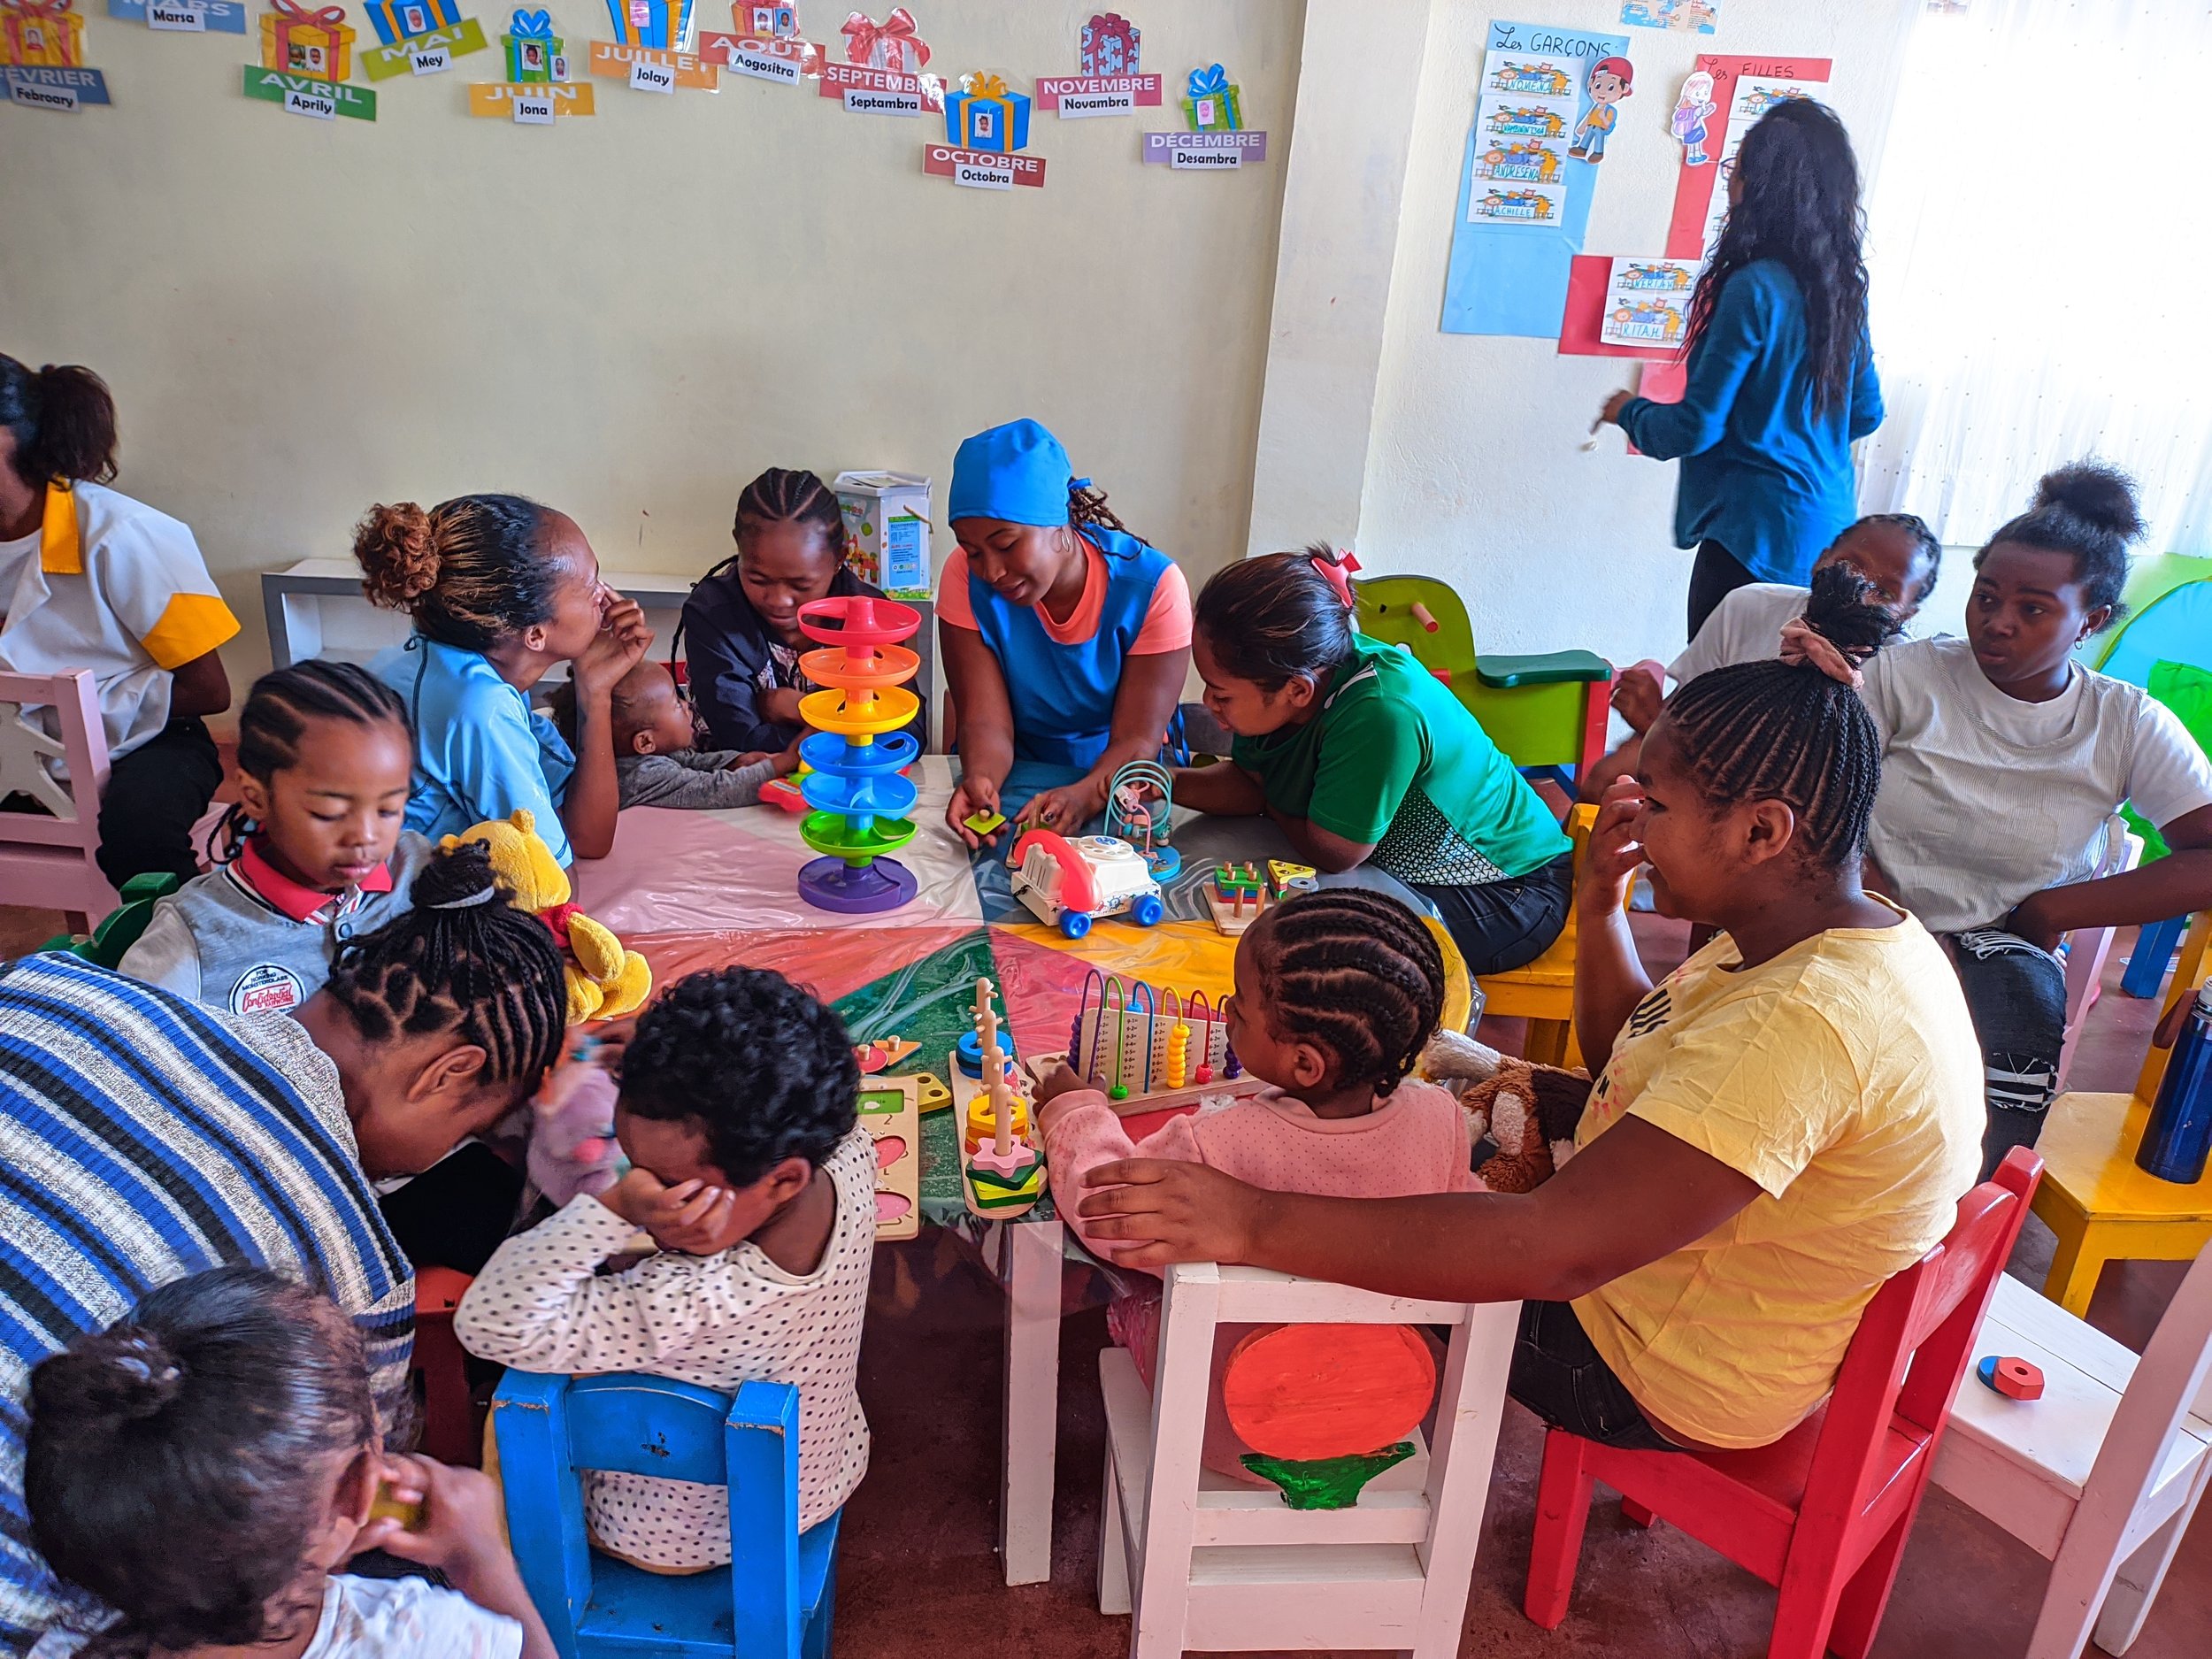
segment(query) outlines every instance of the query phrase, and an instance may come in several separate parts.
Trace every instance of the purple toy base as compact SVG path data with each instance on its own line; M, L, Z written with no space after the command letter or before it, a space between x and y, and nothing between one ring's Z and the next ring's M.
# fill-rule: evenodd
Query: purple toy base
M898 908L912 901L918 893L918 879L899 862L881 856L857 869L835 857L826 856L809 862L800 872L797 882L798 895L816 908L843 914L873 913Z

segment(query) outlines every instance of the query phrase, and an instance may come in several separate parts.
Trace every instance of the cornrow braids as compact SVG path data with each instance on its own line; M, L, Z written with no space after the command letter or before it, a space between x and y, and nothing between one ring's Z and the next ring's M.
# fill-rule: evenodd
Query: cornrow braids
M1939 578L1943 549L1941 541L1922 518L1913 513L1893 512L1864 515L1850 527L1872 526L1894 528L1908 537L1915 547L1915 568L1920 571L1916 600L1924 600L1935 590Z
M757 525L786 522L802 524L816 531L832 555L841 555L847 539L841 511L834 493L817 473L804 470L771 467L749 482L738 499L733 528L733 537L741 540L749 522ZM724 561L725 565L736 562L734 558Z
M1336 1056L1335 1084L1341 1088L1366 1084L1385 1097L1408 1075L1440 1021L1446 990L1442 953L1428 926L1408 906L1385 895L1360 888L1333 887L1295 896L1267 913L1265 929L1256 933L1256 953L1268 1004L1268 1023L1279 1039L1310 1041Z
M412 887L413 909L375 932L341 945L326 987L372 1042L389 1041L402 1035L451 1033L484 1048L488 1056L479 1082L514 1084L520 1094L533 1093L557 1055L565 1031L566 1002L563 956L546 924L500 900L488 847L472 841L432 856Z
M1661 714L1682 749L1689 773L1709 803L1727 805L1756 799L1779 799L1795 812L1808 858L1830 870L1841 870L1860 855L1880 780L1881 737L1857 690L1811 664L1770 660L1728 666L1695 677L1668 697ZM1872 584L1850 566L1836 565L1816 571L1803 619L1855 662L1865 659L1901 632L1896 619L1876 601Z
M239 716L237 765L242 772L265 784L299 762L299 747L311 718L341 719L364 726L388 721L411 738L406 708L396 692L357 665L312 658L265 675L255 681ZM211 838L210 854L219 864L235 859L252 827L242 803L229 806Z
M1071 480L1069 490L1069 522L1074 526L1094 526L1132 535L1148 547L1152 544L1129 528L1108 506L1106 495L1094 487L1088 480Z

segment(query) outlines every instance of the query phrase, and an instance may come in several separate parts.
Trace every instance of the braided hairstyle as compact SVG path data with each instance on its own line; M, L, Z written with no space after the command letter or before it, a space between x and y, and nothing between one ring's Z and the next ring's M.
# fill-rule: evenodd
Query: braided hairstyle
M388 721L411 740L406 708L397 693L358 665L312 658L265 675L254 682L239 717L237 764L240 771L268 786L275 774L298 764L300 744L311 719L338 719L365 726ZM253 827L242 803L232 803L212 833L209 850L215 864L234 860Z
M1152 544L1129 528L1108 506L1106 495L1086 480L1071 480L1069 489L1069 522L1075 526L1087 526L1105 528L1132 535L1148 547Z
M88 1659L274 1641L318 1617L324 1592L302 1552L326 1528L332 1461L374 1445L378 1430L366 1360L358 1333L327 1298L258 1267L228 1265L154 1288L106 1331L85 1333L32 1371L23 1484L33 1544L55 1571L120 1611L121 1621L87 1644Z
M0 423L14 439L12 469L24 484L39 488L54 480L104 483L115 477L118 438L115 405L106 383L90 369L75 365L48 365L35 371L11 357L0 353Z
M1268 1005L1268 1026L1279 1040L1310 1042L1335 1056L1335 1087L1371 1086L1378 1095L1387 1096L1409 1072L1440 1021L1445 994L1445 967L1440 947L1426 924L1405 904L1386 895L1361 888L1333 887L1294 896L1263 915L1252 931L1255 956Z
M738 498L733 528L733 537L741 542L748 526L785 522L800 524L815 531L833 557L842 553L846 537L841 511L835 495L821 478L811 471L772 467L750 480ZM739 562L734 555L715 568L721 571Z
M817 1166L827 1159L856 1124L860 1074L849 1033L836 1010L773 971L736 966L691 974L662 995L641 1018L624 1055L619 1104L637 1118L692 1125L706 1141L708 1157L733 1187L750 1186L784 1159L796 1156Z
M1908 538L1913 548L1914 591L1903 596L1915 604L1924 601L1935 591L1939 579L1943 549L1941 541L1920 516L1900 511L1864 515L1845 529L1831 544L1832 548L1855 531L1869 527L1893 528Z
M480 1084L512 1084L518 1095L534 1092L558 1054L565 1026L566 991L562 952L546 924L509 904L496 885L488 846L468 841L433 855L414 881L411 909L373 933L341 943L326 988L349 1012L369 1042L385 1042L404 1035L451 1033L487 1051Z
M1203 634L1215 660L1228 673L1273 693L1295 676L1323 682L1353 653L1354 613L1322 567L1340 565L1340 554L1323 542L1299 550L1273 553L1233 562L1208 579L1194 606L1194 628Z
M1666 700L1661 714L1681 748L1690 776L1708 803L1724 806L1758 799L1781 800L1794 812L1805 856L1822 868L1841 871L1860 855L1880 779L1881 737L1857 690L1814 666L1769 659L1713 670L1682 685ZM1863 661L1901 631L1865 577L1847 565L1835 564L1815 572L1803 619L1849 658Z
M424 636L451 647L483 652L521 630L549 620L563 569L542 550L550 509L511 494L455 497L426 511L413 502L373 506L356 529L352 551L364 572L364 591L373 604L408 613Z
M2101 632L2110 627L2126 613L2122 598L2129 565L2129 546L2145 532L2133 478L2118 468L2093 460L2066 465L2041 478L2031 509L2001 526L1974 558L1978 572L1993 547L2004 542L2069 554L2073 558L2085 610L2109 609Z

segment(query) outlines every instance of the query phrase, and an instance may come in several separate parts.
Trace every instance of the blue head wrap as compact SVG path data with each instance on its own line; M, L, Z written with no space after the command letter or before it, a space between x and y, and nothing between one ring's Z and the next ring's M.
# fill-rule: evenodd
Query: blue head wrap
M1040 422L1025 418L967 438L956 450L949 498L948 522L968 518L988 518L1022 525L1056 526L1067 524L1070 487L1089 482L1073 478L1069 457L1061 442Z

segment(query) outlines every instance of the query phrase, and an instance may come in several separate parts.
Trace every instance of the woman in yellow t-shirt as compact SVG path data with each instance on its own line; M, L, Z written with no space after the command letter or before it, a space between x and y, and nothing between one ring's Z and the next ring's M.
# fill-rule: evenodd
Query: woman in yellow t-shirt
M1236 1261L1413 1297L1525 1302L1509 1391L1548 1422L1615 1446L1750 1448L1777 1440L1825 1398L1863 1308L1880 1284L1943 1238L1977 1173L1983 1123L1977 1045L1962 997L1939 947L1912 917L1861 888L1863 842L1879 780L1879 737L1857 694L1855 659L1895 629L1859 577L1839 567L1816 580L1803 621L1786 631L1783 657L1715 671L1678 689L1647 734L1637 778L1617 781L1601 810L1580 880L1575 1024L1581 1048L1601 1068L1569 1164L1534 1192L1361 1201L1259 1192L1199 1165L1130 1161L1101 1168L1080 1210L1128 1264L1156 1271L1174 1261ZM1655 987L1643 974L1621 910L1627 880L1647 861L1661 912L1718 926L1720 934Z

